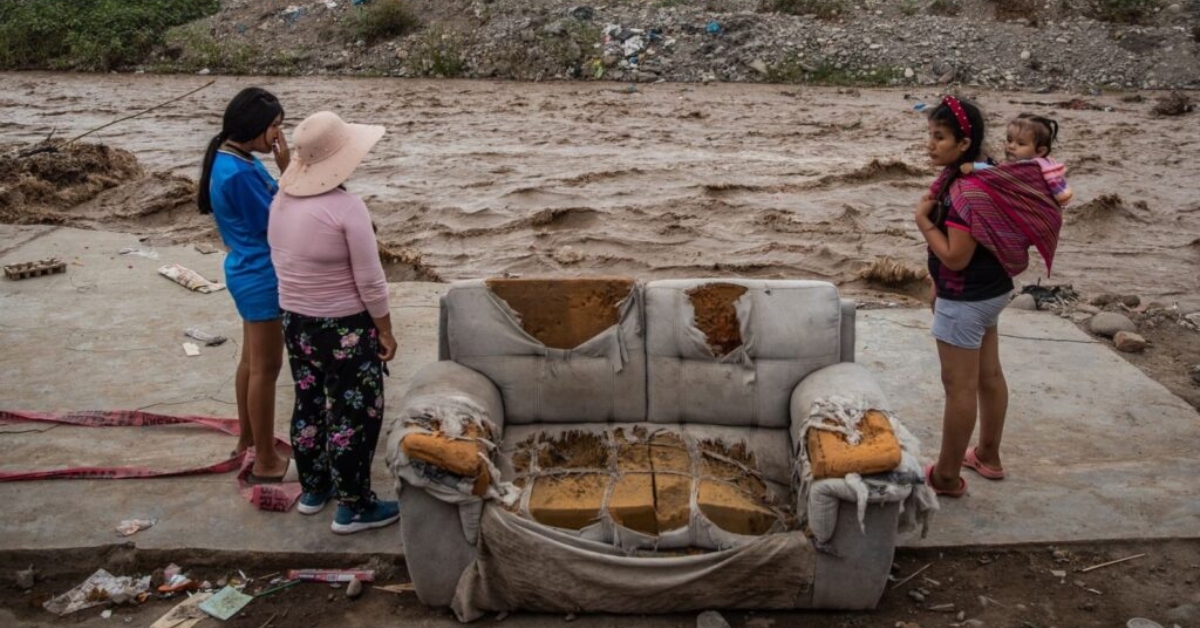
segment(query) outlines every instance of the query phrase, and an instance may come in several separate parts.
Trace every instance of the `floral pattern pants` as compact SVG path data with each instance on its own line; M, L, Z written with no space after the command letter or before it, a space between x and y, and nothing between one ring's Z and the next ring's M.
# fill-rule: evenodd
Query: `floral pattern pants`
M371 490L371 464L380 435L384 409L383 364L378 357L380 346L373 320L367 312L340 318L317 318L284 311L283 317L285 341L295 387L295 405L291 425L291 441L302 487L305 492L324 494L334 488L340 504L359 511L369 506L375 498Z

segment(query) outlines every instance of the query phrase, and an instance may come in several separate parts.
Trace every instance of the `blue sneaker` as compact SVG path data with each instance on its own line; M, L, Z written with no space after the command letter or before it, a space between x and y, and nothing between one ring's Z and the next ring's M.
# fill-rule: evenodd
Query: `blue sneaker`
M335 490L331 489L327 492L323 493L314 493L306 492L302 493L299 499L298 511L302 514L307 515L311 515L319 513L336 494Z
M385 527L398 521L400 517L398 501L386 501L375 499L373 503L362 512L356 513L349 507L339 504L337 510L335 518L331 526L332 532L340 534L349 534L375 528Z

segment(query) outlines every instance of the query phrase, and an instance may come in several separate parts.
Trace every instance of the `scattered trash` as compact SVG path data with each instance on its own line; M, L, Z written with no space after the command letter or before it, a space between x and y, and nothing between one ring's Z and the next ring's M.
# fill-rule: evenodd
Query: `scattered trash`
M56 257L37 261L10 264L4 266L4 271L7 278L11 280L19 280L46 275L57 274L66 270L66 264L58 258Z
M1065 579L1067 572L1064 570L1051 570L1050 572L1054 577Z
M223 284L209 281L194 271L177 264L171 264L159 268L159 273L190 290L206 294L226 289Z
M318 582L348 582L355 579L367 582L374 582L374 570L336 569L325 570L321 569L300 569L296 570L289 570L286 575L289 580L313 581Z
M355 578L348 583L347 585L345 594L348 599L356 599L362 595L363 589L362 581Z
M906 577L895 583L892 587L893 590L897 588L910 580L923 572L927 569L932 566L932 563L929 563L912 574Z
M928 106L925 102L919 102L914 104L912 108L913 112L920 112L925 110Z
M150 528L157 523L157 519L136 519L132 520L123 520L116 528L117 533L122 536L130 536L142 530Z
M103 611L102 612L100 616L104 619L108 620L107 619L111 618L112 614L112 610L107 609Z
M578 6L570 9L569 14L576 19L582 21L591 21L595 16L595 11L592 7L586 6Z
M189 357L196 357L200 355L200 349L195 343L186 342L181 344L182 345L186 355Z
M212 594L207 592L196 594L181 602L170 611L151 624L149 628L192 628L208 617L199 610L199 605L211 598Z
M1147 554L1143 553L1095 565L1079 570L1080 573L1087 573L1094 570L1113 565L1146 556Z
M1029 294L1033 296L1036 305L1038 309L1045 309L1046 305L1065 304L1079 300L1079 295L1071 285L1063 286L1056 286L1044 287L1039 284L1036 285L1027 285L1022 288L1022 294Z
M334 0L325 0L324 4L325 4L326 8L330 10L338 9L338 3Z
M716 21L711 21L706 25L705 29L707 33L715 35L720 34L722 30L720 23Z
M165 580L169 580L173 578L182 573L182 568L174 563L170 563L164 570L163 576Z
M242 610L254 598L244 594L231 587L227 586L199 605L200 609L211 616L224 621L230 619Z
M34 586L36 578L36 574L32 565L27 569L17 571L15 579L17 587L23 590L31 589Z
M375 590L398 594L413 592L415 592L415 586L411 583L401 583L399 584L386 585L374 587Z
M955 612L955 605L952 603L945 603L928 607L927 610L934 612Z
M219 252L218 248L210 244L206 243L196 243L193 248L198 252L205 255L213 254Z
M369 4L371 0L353 0L353 5L355 6L359 6L367 4Z
M259 592L254 595L255 598L264 597L286 589L301 583L301 580L291 580L279 585Z
M153 249L146 249L139 247L124 247L117 252L121 255L135 255L151 259L158 259L159 257L158 252Z
M121 577L114 576L103 569L99 569L82 583L69 591L44 602L43 608L58 615L65 615L96 606L110 603L122 603L130 601L148 590L150 577L146 576L139 579L125 576Z
M183 574L177 574L165 580L167 581L156 589L161 593L172 594L186 591L195 590L200 588L200 583Z
M218 346L227 341L226 337L208 333L195 326L187 328L184 332L185 336L189 337L204 343L207 346Z

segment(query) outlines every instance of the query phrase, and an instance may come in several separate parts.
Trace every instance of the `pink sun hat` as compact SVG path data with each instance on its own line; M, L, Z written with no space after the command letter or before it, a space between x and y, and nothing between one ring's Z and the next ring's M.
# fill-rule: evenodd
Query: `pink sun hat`
M347 180L370 150L386 132L383 126L346 123L337 114L327 111L322 111L312 115L299 124L294 133L295 153L289 166L278 181L280 190L292 196L303 197L319 195L335 188Z

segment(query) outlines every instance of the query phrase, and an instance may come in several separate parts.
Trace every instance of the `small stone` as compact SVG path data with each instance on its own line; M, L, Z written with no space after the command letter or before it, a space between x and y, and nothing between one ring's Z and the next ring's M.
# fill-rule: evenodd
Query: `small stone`
M1182 8L1180 4L1170 4L1165 10L1170 13L1177 14L1181 12Z
M1094 611L1096 607L1096 604L1090 600L1086 600L1079 604L1077 608L1084 611Z
M206 76L210 74L211 70L207 68L203 68L205 69L201 69L198 73L199 75Z
M1114 344L1117 349L1123 352L1134 353L1140 353L1144 351L1147 345L1145 338L1135 332L1119 331L1114 336Z
M1050 573L1054 576L1058 578L1065 578L1068 573L1064 570L1051 570Z
M1185 625L1194 625L1200 621L1200 608L1195 604L1188 603L1177 606L1167 611L1166 618L1171 621Z
M956 621L961 622L965 620L966 615L965 611L959 611L956 616Z
M362 595L363 589L362 581L361 581L356 578L347 583L345 594L347 598L356 599Z
M766 76L769 72L769 68L765 62L761 59L756 59L750 63L750 67L760 74Z
M1034 311L1037 310L1036 300L1032 294L1021 294L1012 300L1007 307L1013 309Z
M925 596L918 591L914 590L909 590L908 594L913 600L919 603L923 603L925 600Z
M907 79L912 79L915 75L915 71L910 67L904 69L904 77Z
M960 623L960 626L966 628L983 628L985 625L983 621L978 619L969 619Z
M730 628L730 625L724 617L719 612L710 610L702 612L698 615L696 624L697 628Z
M1101 310L1093 305L1085 304L1079 304L1076 306L1076 310L1090 314L1098 314Z
M1092 332L1098 335L1111 338L1119 331L1125 331L1136 332L1137 328L1135 324L1128 318L1120 314L1109 312L1102 312L1092 317L1089 326Z
M1191 377L1196 383L1200 383L1200 364L1192 366L1191 373Z
M1020 54L1021 61L1022 60L1028 60L1031 58L1032 54L1029 50L1023 50Z
M27 590L32 589L36 581L34 568L32 566L28 569L17 571L15 578L17 587L23 590Z
M566 622L571 622L576 621L577 617L574 613L568 613L564 618L565 623Z
M1118 299L1121 303L1127 307L1133 308L1138 307L1141 303L1141 298L1137 295L1121 295Z

